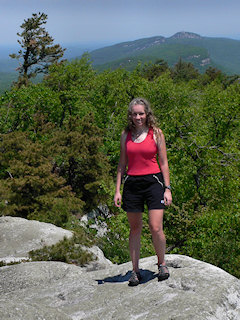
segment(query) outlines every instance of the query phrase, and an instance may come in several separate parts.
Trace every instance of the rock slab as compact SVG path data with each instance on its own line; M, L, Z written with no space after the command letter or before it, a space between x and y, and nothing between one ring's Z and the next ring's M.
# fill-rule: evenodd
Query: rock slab
M119 320L156 320L240 320L240 280L212 265L182 255L166 255L166 260L171 276L167 281L157 282L157 274L156 257L149 257L140 260L140 264L143 281L136 287L128 287L128 280L130 276L131 262L120 265L114 265L106 259L99 248L95 247L90 249L98 259L83 268L59 262L23 262L19 264L0 268L0 320L91 320L99 319L104 320L114 319ZM61 240L64 236L71 237L73 233L50 224L10 217L0 217L0 261L10 261L28 259L28 251L53 244Z
M1 319L18 320L49 320L53 319L58 320L102 319L131 320L152 320L156 319L165 320L240 320L240 281L226 272L212 265L182 255L166 255L166 259L171 275L169 279L161 282L157 282L156 265L156 257L150 257L139 260L143 277L143 281L136 287L128 287L128 280L130 276L131 262L120 265L112 265L105 269L88 272L79 267L59 262L28 262L0 268L0 301Z

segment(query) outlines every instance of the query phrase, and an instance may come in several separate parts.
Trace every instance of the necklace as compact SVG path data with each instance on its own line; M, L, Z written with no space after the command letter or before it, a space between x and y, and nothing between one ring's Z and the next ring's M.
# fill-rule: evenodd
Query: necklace
M143 129L143 130L137 132L133 132L132 135L132 139L133 141L138 143L143 141L146 138L148 131L147 129Z

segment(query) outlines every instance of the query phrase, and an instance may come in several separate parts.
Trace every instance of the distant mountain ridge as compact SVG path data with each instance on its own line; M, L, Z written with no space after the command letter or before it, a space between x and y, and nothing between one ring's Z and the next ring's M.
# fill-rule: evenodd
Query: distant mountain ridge
M103 47L99 49L89 51L93 64L94 68L100 71L107 69L115 69L121 67L129 70L133 70L139 62L144 63L150 62L154 63L158 60L162 59L168 62L169 66L172 67L176 64L180 57L187 62L191 62L200 72L204 72L209 67L214 67L229 75L234 74L240 74L240 40L235 40L227 38L206 37L191 32L181 31L169 37L157 36L129 41ZM13 80L17 79L17 74L16 69L18 65L17 61L8 57L10 53L18 51L17 45L15 46L5 47L1 45L0 48L0 93L9 88ZM62 46L67 48L66 59L80 58L84 50L82 45L78 43L74 45Z
M163 59L171 66L177 63L180 57L185 61L190 62L203 73L208 67L215 67L228 74L240 74L240 41L226 38L218 38L204 37L195 33L182 31L177 33L170 37L158 36L120 43L95 50L89 53L95 67L100 70L107 69L114 69L119 67L123 67L130 70L136 66L140 60L143 63L151 61L154 63L156 60Z

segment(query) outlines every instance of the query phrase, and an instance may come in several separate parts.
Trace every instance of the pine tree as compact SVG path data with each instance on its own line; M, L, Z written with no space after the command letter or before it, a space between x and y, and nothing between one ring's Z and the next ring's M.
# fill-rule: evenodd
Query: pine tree
M0 215L6 215L17 216L30 219L35 219L55 224L59 226L63 226L71 220L72 214L81 214L84 203L81 199L77 198L73 192L71 187L67 184L65 179L53 171L52 160L44 151L44 146L39 142L34 142L30 139L28 134L20 131L2 135L0 135L0 169L0 176L1 180L0 189Z
M38 14L34 13L30 19L24 20L24 23L20 27L24 30L20 33L16 34L22 39L18 41L22 48L18 52L18 54L10 54L11 59L12 58L20 60L20 65L18 69L19 73L18 85L19 87L24 84L28 84L30 78L35 77L39 73L46 73L49 66L53 63L58 61L63 55L65 50L59 44L53 45L54 40L49 34L43 26L47 21L47 15L39 12Z
M192 79L197 79L199 75L199 73L192 63L183 61L181 58L180 58L178 62L175 65L172 70L172 78L176 81L182 80L184 81L188 81Z

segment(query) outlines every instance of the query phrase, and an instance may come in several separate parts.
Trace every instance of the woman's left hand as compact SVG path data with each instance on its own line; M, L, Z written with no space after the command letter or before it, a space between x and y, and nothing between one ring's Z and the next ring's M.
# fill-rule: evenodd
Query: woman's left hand
M168 189L166 189L164 193L164 203L166 206L170 206L172 202L172 195L170 190Z

